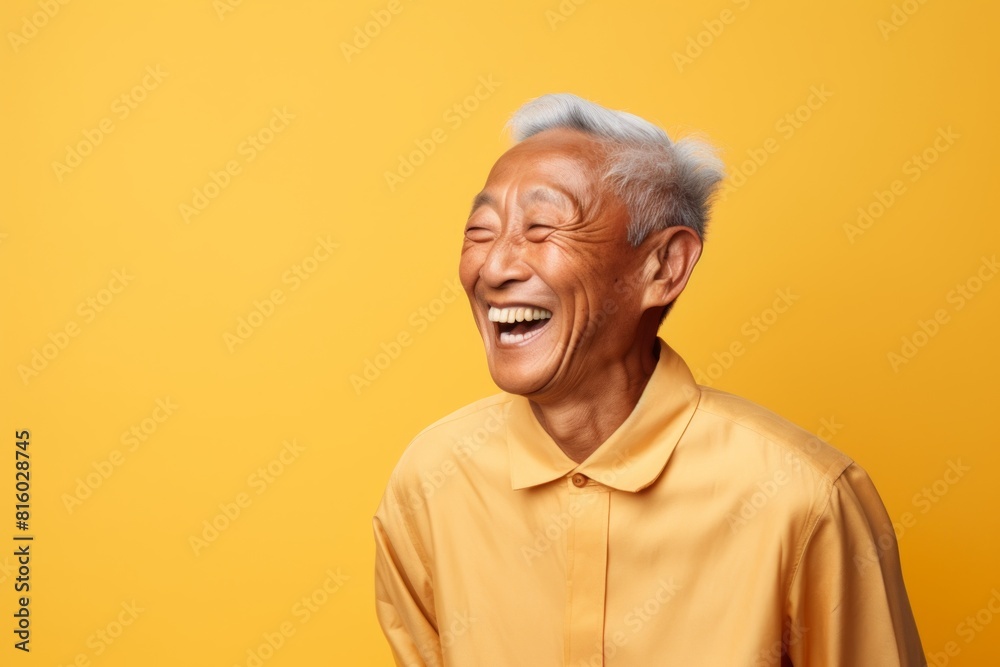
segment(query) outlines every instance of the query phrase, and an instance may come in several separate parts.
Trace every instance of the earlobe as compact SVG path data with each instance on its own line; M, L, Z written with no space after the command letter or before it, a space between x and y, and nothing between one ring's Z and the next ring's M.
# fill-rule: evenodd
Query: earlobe
M646 241L654 244L649 253L649 270L652 275L648 281L643 305L644 309L661 308L674 301L684 289L701 254L702 242L694 230L685 226L673 226L651 234Z

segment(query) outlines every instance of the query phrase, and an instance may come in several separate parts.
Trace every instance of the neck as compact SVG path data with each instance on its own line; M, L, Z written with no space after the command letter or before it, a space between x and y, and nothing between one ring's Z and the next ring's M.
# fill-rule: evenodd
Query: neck
M582 462L610 437L633 411L655 368L659 355L659 344L655 339L637 347L623 360L587 377L586 384L580 386L570 395L558 400L537 401L530 400L531 409L539 423L566 455L578 463Z

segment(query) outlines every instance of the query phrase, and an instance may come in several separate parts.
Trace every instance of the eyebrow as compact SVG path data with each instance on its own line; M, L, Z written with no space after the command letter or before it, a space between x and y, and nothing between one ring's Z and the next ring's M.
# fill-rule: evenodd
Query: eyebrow
M546 188L536 187L526 192L520 199L523 204L546 203L556 205L562 205L568 202L578 210L582 208L576 198L566 194ZM492 194L481 192L473 200L470 215L482 206L497 207L497 200Z
M475 196L471 206L470 215L483 205L495 208L497 203L496 198L489 194L484 192L481 192Z
M526 192L522 198L523 204L544 203L556 205L563 205L568 202L573 205L577 204L572 198L560 192L545 188L536 187Z

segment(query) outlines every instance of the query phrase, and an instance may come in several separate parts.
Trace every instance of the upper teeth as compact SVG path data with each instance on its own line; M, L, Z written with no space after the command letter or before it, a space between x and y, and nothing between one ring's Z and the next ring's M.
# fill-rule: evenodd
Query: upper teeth
M488 313L488 318L490 322L508 323L546 319L551 318L553 314L549 311L544 309L527 307L522 307L502 308L490 307Z

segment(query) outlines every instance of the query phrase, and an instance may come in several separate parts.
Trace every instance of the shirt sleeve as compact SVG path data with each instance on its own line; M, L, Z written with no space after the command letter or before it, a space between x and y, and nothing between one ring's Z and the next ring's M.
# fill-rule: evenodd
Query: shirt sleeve
M376 613L397 665L401 667L440 667L443 663L441 648L434 609L432 585L427 558L412 529L409 508L399 504L391 480L373 520L376 549L375 573Z
M903 581L897 544L891 521L867 472L852 463L833 484L828 504L815 521L808 535L789 589L786 637L786 649L794 667L914 667L927 665Z

